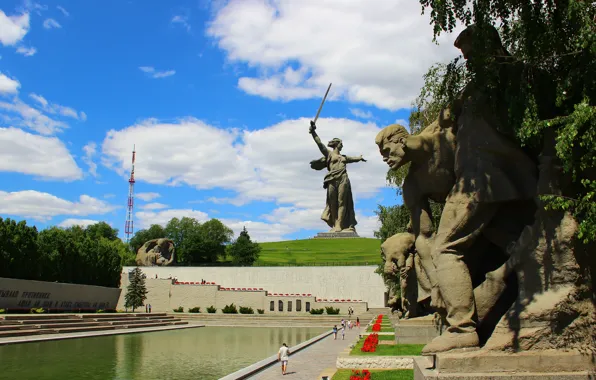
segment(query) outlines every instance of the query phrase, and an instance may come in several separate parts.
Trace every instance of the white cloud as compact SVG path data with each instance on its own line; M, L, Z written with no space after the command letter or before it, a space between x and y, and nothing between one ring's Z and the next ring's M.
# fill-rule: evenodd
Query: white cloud
M78 202L73 202L60 198L48 193L31 190L11 192L0 191L0 214L7 215L12 215L46 222L59 215L72 216L102 215L114 210L116 207L104 201L85 195L80 196Z
M188 22L188 18L187 16L177 15L172 18L171 22L175 24L179 24L184 27L187 31L190 31L191 27L189 23Z
M144 72L151 76L153 78L163 78L175 75L176 71L174 70L169 70L159 71L154 68L155 67L147 66L142 66L138 68Z
M13 46L18 43L21 42L29 30L30 17L28 12L20 15L8 16L0 9L0 43L5 46Z
M62 28L62 27L55 19L49 18L43 22L43 27L47 29L58 28Z
M86 219L82 219L68 218L58 224L58 227L68 228L69 227L76 226L80 226L84 228L90 225L92 225L101 222L97 220Z
M141 206L140 208L144 210L156 210L168 208L168 205L161 203L155 202L153 203L149 203Z
M36 54L37 50L36 48L32 47L19 46L17 49L17 53L21 54L27 57L32 56Z
M207 214L201 211L190 209L168 209L170 210L154 211L139 211L135 212L135 217L139 223L139 228L144 229L148 228L153 224L158 224L164 226L173 218L191 217L202 223L210 219Z
M63 142L54 137L48 137L31 134L16 128L0 128L0 171L11 172L15 172L38 176L42 178L51 179L67 180L68 181L82 178L82 172L67 149Z
M433 33L428 14L421 16L420 3L410 0L384 1L354 0L348 2L335 0L285 0L269 1L247 0L231 0L216 9L206 33L213 38L231 63L243 63L257 70L255 75L246 75L238 79L238 86L247 93L280 100L302 99L322 96L329 82L333 82L330 100L342 98L351 102L367 104L390 110L409 107L423 83L422 76L430 65L438 61L445 61L460 53L451 45L456 35L441 35L438 47L432 41Z
M34 108L25 103L16 97L10 102L0 102L0 110L4 110L8 113L16 114L18 116L9 116L8 114L0 115L6 122L29 128L41 134L48 135L56 133L68 127L66 123L51 118Z
M83 112L78 113L77 111L70 107L59 105L60 104L50 102L42 96L34 93L30 93L29 96L39 104L45 112L52 114L58 114L62 116L67 117L73 118L78 120L85 121L88 116Z
M350 111L352 115L358 118L365 119L369 119L373 118L373 115L371 111L366 111L356 108L350 108Z
M64 16L68 17L70 14L65 8L61 6L57 6L56 8L62 12Z
M3 75L0 71L0 94L14 94L18 93L18 91L21 85L19 81L15 79L10 78L4 74Z
M310 168L309 162L322 156L308 132L308 119L286 120L265 129L243 132L218 129L193 118L176 123L164 124L151 120L117 131L109 131L102 145L103 163L126 177L130 169L129 147L135 142L138 154L135 169L137 177L148 183L174 185L185 184L201 189L223 188L237 192L236 197L209 199L213 203L229 203L240 205L253 200L274 201L281 205L290 205L294 207L323 209L325 202L325 191L322 186L325 171L315 171ZM373 123L363 123L346 119L320 119L318 132L325 142L335 137L344 138L344 154L355 156L362 155L370 161L348 165L348 170L356 200L374 196L385 184L386 167L379 155L374 139L380 128ZM161 154L164 145L170 147L172 153L168 155Z
M94 142L89 142L88 144L83 147L83 152L84 150L85 156L82 158L86 165L87 164L89 168L89 173L94 177L98 176L97 175L97 165L93 160L97 152L97 144Z
M148 202L155 199L160 197L161 196L159 193L153 192L145 192L143 193L139 193L135 194L135 197L144 201Z

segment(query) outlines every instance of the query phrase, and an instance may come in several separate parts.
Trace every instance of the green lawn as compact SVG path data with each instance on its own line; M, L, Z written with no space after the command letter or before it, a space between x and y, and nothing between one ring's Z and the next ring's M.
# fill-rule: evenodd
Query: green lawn
M378 335L378 339L381 340L387 340L394 341L395 339L395 335Z
M261 249L260 256L255 265L366 265L376 265L381 262L380 251L380 240L368 238L359 238L355 239L310 239L260 243Z
M386 345L377 345L375 352L362 352L361 349L364 343L365 338L362 338L351 351L349 355L368 356L419 356L425 344L408 344Z
M394 328L390 326L381 326L381 328L380 332L394 332ZM372 330L372 326L371 326L365 331L369 332L373 332Z
M413 370L406 369L408 370L374 370L370 371L372 376L371 377L372 380L410 380L414 379ZM352 373L352 369L339 369L335 374L331 380L349 380Z

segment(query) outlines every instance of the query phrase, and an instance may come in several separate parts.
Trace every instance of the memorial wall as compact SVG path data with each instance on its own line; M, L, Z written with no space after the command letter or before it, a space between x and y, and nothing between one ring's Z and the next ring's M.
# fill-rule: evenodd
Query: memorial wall
M270 293L306 293L320 299L357 299L368 303L368 307L376 308L385 306L385 297L386 287L381 276L375 272L378 266L327 266L305 267L159 267L155 266L141 268L146 275L148 279L155 279L156 275L160 279L174 278L181 282L199 282L203 280L228 288L262 288ZM128 273L135 267L123 267L123 277L128 278ZM122 284L126 284L123 278Z
M50 282L4 278L0 278L0 309L23 309L40 308L59 311L80 310L115 309L122 289L96 286Z

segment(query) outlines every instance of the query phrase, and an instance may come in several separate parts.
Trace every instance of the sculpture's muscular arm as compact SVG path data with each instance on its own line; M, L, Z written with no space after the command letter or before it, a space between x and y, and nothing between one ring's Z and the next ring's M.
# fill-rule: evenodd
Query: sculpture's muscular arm
M355 157L353 156L345 156L346 160L346 163L354 163L362 161L366 161L362 158L362 156Z
M319 137L314 130L311 133L315 142L317 145L322 154L326 157L328 156L329 152L327 148L322 142Z

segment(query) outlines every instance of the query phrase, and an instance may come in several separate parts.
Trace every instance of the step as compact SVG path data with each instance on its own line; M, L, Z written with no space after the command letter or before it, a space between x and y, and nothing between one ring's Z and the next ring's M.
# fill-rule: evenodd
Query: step
M100 313L96 314L89 314L77 315L77 317L84 319L95 319L114 318L119 318L132 317L136 316L134 314L120 313L107 313L105 314Z
M13 325L0 325L0 331L10 331L21 330L26 328L30 328L32 326L25 326L21 324L17 324Z
M30 330L22 329L20 330L4 331L0 331L0 338L9 337L23 336L34 335L39 335L42 331L38 329L34 330Z
M134 325L139 324L144 324L153 322L155 322L150 320L144 319L140 320L135 320L127 321L129 320L111 321L106 323L110 323L108 324L115 326Z
M126 317L122 318L116 317L112 317L114 318L95 318L92 320L96 321L107 322L126 321L130 321L131 323L135 321L144 321L148 320L147 318L133 317Z
M174 316L170 315L156 316L152 316L151 314L148 316L144 318L150 319L162 319L162 320L175 318Z
M70 319L51 319L47 318L49 319L39 319L23 320L19 322L24 325L49 324L60 324L65 323L63 324L79 323L83 322L82 320L74 318Z
M188 325L188 322L184 321L176 321L171 323L174 325Z
M168 322L151 322L153 323L148 323L131 325L125 326L125 327L129 329L134 328L156 327L172 325L172 323Z
M35 325L37 328L44 329L67 328L72 327L87 327L105 325L104 323L96 322L88 322L80 321L82 322L72 323L59 323L43 324Z
M42 320L48 319L57 320L70 319L74 317L73 315L43 314L34 314L30 315L6 315L3 319L7 321L20 320L37 320L44 319Z
M60 328L56 328L52 330L56 333L67 333L84 332L93 331L112 330L116 328L114 326L110 326L100 325L101 326L84 327L80 327Z
M145 317L150 316L163 317L167 315L167 313L135 313L134 316L139 317Z

